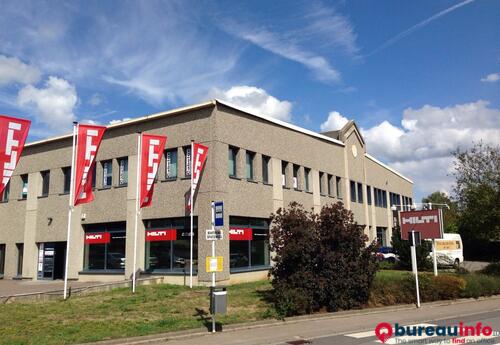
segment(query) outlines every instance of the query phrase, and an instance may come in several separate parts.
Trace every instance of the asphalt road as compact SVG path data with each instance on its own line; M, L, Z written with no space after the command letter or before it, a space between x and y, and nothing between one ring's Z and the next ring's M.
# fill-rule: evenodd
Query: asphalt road
M207 345L230 344L260 345L264 344L283 345L320 344L348 345L381 344L374 332L376 325L382 322L386 322L390 324L431 326L438 325L454 326L462 322L466 325L475 325L479 321L484 326L491 326L495 335L482 340L474 337L469 338L455 337L446 342L443 337L390 337L385 344L401 344L405 343L424 344L458 344L462 343L495 344L500 344L500 297L476 301L475 300L461 301L446 305L440 304L427 304L418 309L409 306L397 309L369 310L352 313L334 313L327 316L281 322L251 327L242 327L213 334L198 334L189 336L171 337L167 335L157 339L148 339L148 344L181 345Z

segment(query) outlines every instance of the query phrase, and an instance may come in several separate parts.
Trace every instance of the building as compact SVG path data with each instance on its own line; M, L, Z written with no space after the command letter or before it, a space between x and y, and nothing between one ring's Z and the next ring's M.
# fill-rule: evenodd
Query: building
M95 180L95 200L91 203L76 207L73 213L68 278L83 281L100 281L121 280L132 276L133 260L137 132L167 135L166 152L160 168L152 206L142 210L138 236L137 264L143 275L165 275L168 282L184 283L189 252L189 219L185 212L185 197L190 187L190 140L195 140L208 146L209 153L196 198L194 229L194 255L202 265L196 276L200 284L211 280L204 268L204 258L211 254L211 246L204 236L211 223L210 206L212 200L224 201L224 222L226 229L224 239L217 242L217 255L224 256L224 271L217 274L217 280L229 282L252 280L266 276L270 261L268 228L270 214L294 200L318 212L324 204L341 201L354 213L356 221L363 226L370 240L378 239L383 245L390 242L392 222L391 204L412 204L412 181L368 154L363 138L354 122L347 123L341 130L320 134L268 117L247 112L221 101L208 102L135 119L108 126L97 157ZM63 279L65 255L72 136L66 135L28 144L0 204L0 271L6 279ZM227 224L233 229L228 237Z

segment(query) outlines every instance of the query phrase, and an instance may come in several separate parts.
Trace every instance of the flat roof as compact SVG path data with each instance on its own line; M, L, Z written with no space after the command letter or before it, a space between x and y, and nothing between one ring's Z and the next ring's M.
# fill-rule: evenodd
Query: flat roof
M390 171L409 182L413 184L414 182L410 179L406 177L400 173L374 157L367 153L365 153L365 156L369 159L385 168Z

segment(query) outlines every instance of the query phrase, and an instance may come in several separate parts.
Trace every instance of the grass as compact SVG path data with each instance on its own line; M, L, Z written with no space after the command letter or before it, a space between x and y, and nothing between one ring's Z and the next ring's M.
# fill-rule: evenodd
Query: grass
M119 289L108 292L73 297L66 301L56 301L33 303L17 303L0 305L0 344L65 344L87 342L131 336L138 336L207 326L211 321L208 314L209 301L207 288L195 288L191 290L187 287L167 285L152 285L138 288L136 294L132 295L129 289ZM227 315L218 317L217 321L227 324L251 321L274 317L274 312L265 297L270 290L270 284L264 281L236 285L228 288L229 292L228 296L229 304Z
M187 287L168 285L139 286L136 294L132 295L129 289L118 289L108 292L96 293L84 296L75 296L66 301L0 304L0 344L69 344L152 334L202 327L210 327L208 288L195 288L191 290ZM427 301L446 298L476 297L500 293L500 277L477 274L468 274L440 273L439 279L435 279L431 273L423 272L420 276L421 294L423 301ZM278 317L270 298L272 285L267 281L261 281L228 286L228 314L216 318L223 325L246 322ZM413 278L410 271L382 270L377 273L374 281L368 306L393 305L403 303L413 303L415 299Z

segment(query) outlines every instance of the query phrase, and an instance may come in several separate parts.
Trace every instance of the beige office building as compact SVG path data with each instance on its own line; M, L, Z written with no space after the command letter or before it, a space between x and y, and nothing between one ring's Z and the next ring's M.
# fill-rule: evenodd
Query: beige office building
M368 154L363 137L354 122L347 123L341 130L320 134L259 114L253 114L218 100L203 103L109 125L98 152L94 185L95 201L76 207L73 213L68 278L82 281L107 281L128 279L132 276L136 195L137 132L143 132L168 136L166 148L158 176L152 206L143 209L139 220L137 264L141 276L162 275L170 282L183 283L188 272L190 221L186 214L185 197L190 188L190 143L192 139L209 147L208 157L200 183L194 210L194 265L200 269L195 271L195 283L204 284L210 280L210 274L205 272L205 257L211 256L211 243L205 239L205 230L211 228L211 201L224 201L224 238L217 242L217 254L224 257L224 271L217 274L217 280L226 283L259 279L266 276L271 261L269 247L269 215L294 200L318 212L322 206L340 201L354 213L356 221L363 226L371 241L377 239L384 245L389 244L392 230L391 205L412 204L412 181ZM63 279L66 243L72 136L66 135L27 144L0 206L0 275L5 279ZM102 242L91 240L104 237Z

